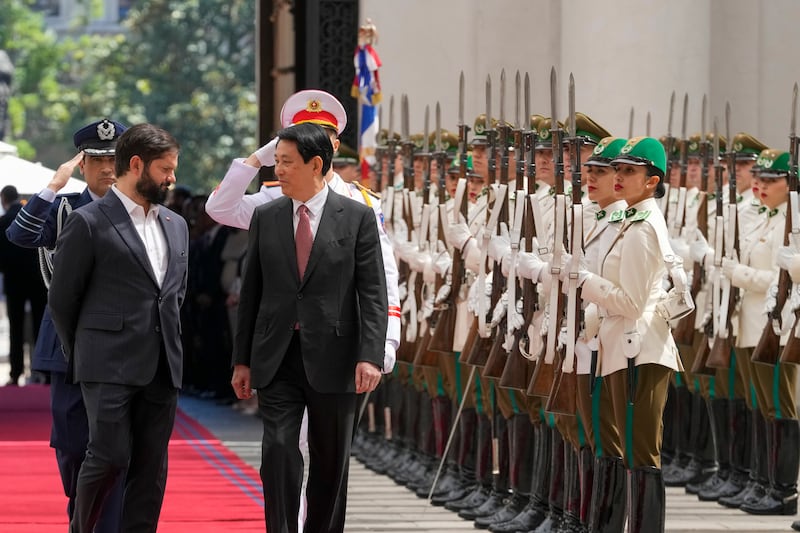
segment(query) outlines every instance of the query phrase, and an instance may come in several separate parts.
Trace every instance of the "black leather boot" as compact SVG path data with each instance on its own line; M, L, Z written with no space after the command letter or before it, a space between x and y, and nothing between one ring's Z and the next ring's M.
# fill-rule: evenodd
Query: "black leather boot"
M709 404L699 393L695 393L693 397L694 403L693 411L694 451L694 460L697 465L697 471L693 473L690 469L686 469L683 476L678 477L678 482L684 485L687 493L696 494L705 481L711 477L718 469L715 457L715 449L712 429L711 410Z
M699 467L692 461L693 445L693 414L694 396L686 385L676 387L675 419L676 449L672 460L663 471L663 477L667 486L684 486L686 481L680 481L687 477L692 477ZM683 473L687 468L691 470L691 474Z
M561 523L563 517L564 501L565 479L565 443L560 433L556 428L551 431L551 462L550 482L548 502L549 509L545 520L533 531L536 533L549 533L557 531Z
M737 398L729 401L729 417L730 423L727 435L722 438L723 444L727 442L728 457L730 462L729 473L724 483L714 490L704 490L699 493L699 500L704 501L716 501L722 498L728 498L734 496L743 490L747 482L749 474L752 438L744 438L740 436L751 435L750 421L751 417L747 408L745 400Z
M743 503L739 509L751 514L764 515L794 515L797 511L797 485L798 469L800 461L800 425L797 419L780 419L768 422L767 444L770 486L765 496L759 501L755 503Z
M668 393L662 418L663 422L663 431L661 455L662 470L667 469L675 457L677 445L677 432L676 428L677 422L677 410L676 406L677 402L677 388L670 382L668 386Z
M665 526L665 487L660 469L653 467L637 467L629 472L629 504L628 533L663 533Z
M458 482L455 488L444 493L434 495L431 501L434 505L440 506L452 501L458 501L471 494L476 484L474 467L475 455L475 434L476 414L475 409L464 409L461 414L451 447L448 453L447 464L452 470Z
M580 521L585 530L588 530L589 518L591 505L595 459L592 449L588 446L584 446L581 450L579 456L580 494L581 501L580 508Z
M745 504L750 505L756 504L764 497L769 486L767 443L767 426L764 418L760 411L752 411L752 447L750 480L744 490L735 496L728 498L721 498L717 501L724 506L738 508Z
M534 427L534 447L531 474L531 495L525 507L510 521L495 527L494 532L499 533L525 532L533 530L544 521L548 513L549 479L551 455L551 438L550 433L552 429L545 425L541 424Z
M458 513L460 517L469 520L475 520L480 517L492 516L504 507L507 499L510 495L508 480L508 434L506 421L500 414L496 419L492 420L493 430L492 436L497 436L497 451L499 466L497 475L493 474L494 466L491 458L494 444L490 444L487 464L489 473L492 477L492 489L488 498L478 508L468 509L463 509Z
M581 490L579 464L579 455L572 445L568 444L565 447L565 486L564 509L563 519L558 529L558 533L583 533L584 530L580 520L581 504Z
M730 431L729 400L724 398L717 398L709 401L711 426L718 470L699 486L691 486L687 484L687 492L695 491L701 501L713 501L718 498L713 497L726 482L731 473L730 454L730 445L731 435Z
M489 530L495 533L506 533L519 531L520 522L516 520L517 516L524 512L530 500L530 495L532 488L533 465L538 451L536 434L527 414L515 414L512 418L513 430L511 434L510 479L510 485L514 494L523 500L522 507L515 500L513 509L517 513L501 522L494 522L489 526ZM505 513L506 517L511 513Z
M445 509L457 512L466 509L475 510L488 499L491 491L492 479L491 470L491 422L485 414L476 414L475 435L474 434L475 445L471 453L472 459L464 458L465 463L473 464L473 475L475 479L475 483L469 494L460 500L445 503ZM462 446L469 441L462 433ZM463 449L464 454L469 450Z
M589 531L601 533L621 533L625 522L626 512L625 506L626 500L626 473L622 458L618 457L600 457L595 460L594 474L589 521Z

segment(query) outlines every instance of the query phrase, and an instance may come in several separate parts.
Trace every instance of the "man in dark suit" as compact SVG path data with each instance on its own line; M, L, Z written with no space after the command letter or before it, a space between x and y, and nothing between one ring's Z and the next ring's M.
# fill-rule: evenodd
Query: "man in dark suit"
M78 476L74 515L69 529L73 533L91 533L107 494L119 474L127 467L120 531L155 532L163 499L167 448L177 405L177 392L182 380L182 354L180 340L179 311L186 290L188 230L184 219L161 205L175 179L179 145L169 133L153 125L141 124L128 129L117 141L115 169L118 181L105 196L72 213L58 239L49 299L52 317L68 361L68 376L80 384L89 426L87 453Z
M349 454L356 407L356 394L373 390L380 382L387 322L386 284L377 228L372 209L339 195L331 193L323 178L332 163L332 145L322 127L307 122L278 132L275 173L286 196L256 209L250 228L248 252L239 305L232 385L239 399L251 398L252 389L258 389L259 410L264 420L261 476L264 489L266 523L269 533L296 532L304 461L297 446L304 407L308 409L310 466L307 491L308 513L304 530L316 533L344 531Z
M120 123L106 118L90 123L73 133L73 142L77 152L71 159L60 165L47 187L37 194L20 210L6 231L7 238L16 245L28 248L45 248L48 255L54 249L60 226L64 224L68 213L104 196L116 181L115 166L115 147L117 139L127 128ZM67 512L71 521L73 515L78 473L86 452L89 433L86 412L79 385L66 378L67 364L48 308L45 308L31 363L31 370L49 375L52 421L50 444L55 450L60 475L65 494L68 498ZM110 492L95 528L95 533L119 533L123 486L121 478ZM59 194L77 167L84 178L88 186L81 193ZM49 279L51 271L41 273Z
M3 274L3 285L5 294L10 330L10 350L9 354L10 366L10 378L9 385L16 385L25 372L24 350L26 302L30 304L34 338L38 335L39 327L46 304L46 289L39 274L37 253L33 250L22 248L10 242L4 232L10 225L22 207L17 189L10 184L0 190L0 201L5 212L0 219L0 270Z

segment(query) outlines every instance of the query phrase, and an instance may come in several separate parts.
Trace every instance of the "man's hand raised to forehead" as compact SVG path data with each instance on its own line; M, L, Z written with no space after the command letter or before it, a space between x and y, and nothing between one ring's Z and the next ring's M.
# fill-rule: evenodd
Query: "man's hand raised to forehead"
M75 169L83 158L84 152L80 151L70 160L61 164L58 168L54 176L46 188L50 188L53 192L57 193L67 184Z
M356 367L355 376L356 393L359 394L373 391L379 383L381 378L381 370L375 365L368 362L359 362Z

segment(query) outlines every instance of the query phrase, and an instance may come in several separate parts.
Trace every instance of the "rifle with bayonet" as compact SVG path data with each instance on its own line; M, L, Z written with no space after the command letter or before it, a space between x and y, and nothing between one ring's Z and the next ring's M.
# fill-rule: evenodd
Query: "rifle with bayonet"
M431 174L430 170L432 157L430 149L429 106L426 105L425 110L422 152L418 155L422 160L422 179L423 185L422 222L420 227L418 245L420 253L430 255L431 241L436 244L436 235L431 240L430 232L434 219L439 209L433 209L430 202L431 198ZM434 299L436 293L434 288L428 285L422 277L422 273L418 273L421 286L420 293L423 305L420 323L420 334L413 363L416 366L438 367L438 352L429 351L429 346L432 332L431 321L433 314Z
M485 297L486 271L486 261L489 242L492 234L496 229L501 209L505 198L506 186L496 183L496 154L497 132L493 126L491 101L492 91L491 78L487 74L486 85L486 103L485 132L487 141L488 169L490 185L489 204L487 211L488 221L483 232L483 242L481 242L481 271L478 275L477 285L478 297L477 321L478 335L473 344L467 359L468 364L482 367L486 365L493 341L491 335L490 320L491 314L501 294L496 286L492 285L488 308L484 308L487 302Z
M737 195L736 157L735 144L730 134L730 104L726 102L726 134L729 148L726 154L726 164L729 178L728 189L728 215L727 226L723 232L722 221L718 210L716 232L714 264L717 272L721 272L722 260L723 256L733 260L739 256L739 237ZM733 332L732 319L738 298L738 289L732 285L731 280L718 274L720 307L714 342L707 363L708 367L726 369L730 368L730 361L733 348ZM717 201L718 209L721 203L721 197Z
M675 99L675 91L672 91L670 99L667 134L665 138L665 148L667 159L667 171L664 182L664 186L665 192L661 206L665 221L669 222L669 210L671 194L671 182L670 184L671 170L675 162L674 152L676 139L672 134L673 128L673 122Z
M527 390L528 395L546 397L550 394L555 376L555 370L560 361L558 354L558 339L561 328L561 323L564 313L564 299L562 291L562 284L559 277L567 233L566 228L566 196L564 186L563 147L562 141L563 132L557 119L557 83L555 67L552 66L550 79L551 99L551 131L555 190L554 223L554 235L552 243L550 272L552 279L548 307L548 328L544 360L539 359Z
M719 310L719 284L716 280L706 280L706 283L711 285L708 292L707 308L709 303L711 304L712 312L706 323L703 324L704 337L698 350L691 370L692 373L713 376L716 375L716 369L707 364L711 352L711 343L714 343L716 325L714 319ZM714 120L714 132L713 132L713 161L711 162L715 172L715 238L721 224L723 224L723 167L720 159L720 145L716 119ZM706 171L704 192L700 194L704 194L704 200L700 207L704 216L701 217L701 212L698 213L698 229L703 232L704 229L703 237L708 238L708 207L707 207L707 196L704 193L707 190L708 176ZM704 260L694 263L694 275L705 276ZM705 228L700 225L704 218Z
M413 168L414 144L410 137L409 130L409 112L407 95L403 94L401 98L401 148L403 163L402 218L406 226L406 242L413 242L416 214L416 208L413 198L415 191ZM401 282L406 282L408 306L404 305L404 312L407 307L408 315L405 324L405 337L398 350L396 355L398 362L412 363L416 352L417 330L417 308L420 301L420 285L417 281L418 274L412 271L405 262L401 262L398 267Z
M789 178L790 188L794 185L793 191L800 190L800 184L798 184L798 150L800 150L800 143L796 134L796 105L798 93L798 86L795 82L793 89L793 106L790 133L790 171ZM781 353L780 362L800 365L800 339L798 336L800 325L800 307L794 310L795 318L790 335ZM796 201L797 193L795 193L789 206L788 212L793 216L797 216L798 212L796 205ZM798 242L793 243L796 247Z
M775 306L770 310L766 324L751 357L752 362L774 366L782 354L780 348L780 338L784 327L782 315L785 305L790 305L790 298L792 287L792 283L789 273L782 267L779 271L777 290L775 297ZM788 178L790 197L789 207L787 209L783 243L785 247L793 243L791 237L793 229L793 218L797 216L792 207L797 203L798 179L797 169L798 163L796 129L797 83L793 90L790 139L790 172Z
M572 188L572 218L570 228L570 250L573 260L567 266L570 270L566 282L568 291L566 304L567 308L566 325L567 333L565 341L564 356L561 366L556 369L556 375L545 407L545 411L574 417L576 410L577 384L575 347L582 325L582 309L581 290L578 286L578 274L577 267L583 254L583 214L581 196L581 155L582 139L577 136L575 109L575 91L574 78L571 72L569 84L569 100L568 141L570 145Z
M678 201L675 216L673 223L670 227L670 236L674 238L680 237L682 228L685 224L685 212L687 197L687 188L686 188L688 165L688 146L689 142L686 133L688 106L688 94L685 94L684 100L683 111L682 136L680 142L680 175L679 184ZM673 337L676 343L690 346L693 344L695 331L694 325L696 310L693 310L690 314L680 320L672 332ZM692 297L696 296L693 292Z
M515 209L524 209L520 228L515 228L511 237L512 255L511 265L515 268L514 246L518 246L520 229L525 251L532 251L536 231L529 197L534 193L536 176L534 154L537 131L530 127L530 78L526 73L524 89L524 117L528 126L526 129L520 122L518 101L515 121L516 191L515 201L523 205L515 205ZM536 285L531 279L522 279L521 287L522 301L522 326L514 334L513 345L499 382L500 387L522 391L526 391L536 364L526 357L529 348L528 329L538 308L538 297ZM509 272L510 283L517 283L515 272ZM525 178L527 167L527 184Z
M517 304L512 300L506 290L514 281L509 284L503 275L500 261L495 261L492 270L492 292L498 295L497 301L493 301L492 308L499 312L495 308L501 300L502 296L506 295L506 308L505 315L498 321L493 314L493 324L495 333L487 361L483 371L483 376L492 379L500 379L508 357L508 352L505 346L506 342L505 334L508 314L515 310L511 307ZM501 72L500 85L500 113L497 127L500 161L499 183L508 190L509 164L509 157L508 144L510 129L505 119L505 92L506 82L505 72L504 68ZM509 226L509 201L510 193L497 200L502 202L497 226L494 231L496 235L501 235L501 225Z

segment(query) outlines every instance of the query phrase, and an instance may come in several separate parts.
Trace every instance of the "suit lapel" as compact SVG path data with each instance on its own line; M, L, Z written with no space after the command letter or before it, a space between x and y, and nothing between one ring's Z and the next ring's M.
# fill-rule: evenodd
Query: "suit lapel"
M162 205L159 209L158 219L165 236L166 243L167 269L164 280L161 286L166 288L176 273L177 263L170 258L177 254L186 254L187 250L178 250L180 247L180 236L175 221L175 214L167 212Z
M129 214L120 200L113 191L109 191L103 198L98 201L102 210L108 218L118 233L125 244L156 286L158 286L157 279L152 269L143 243L133 224Z
M329 242L335 238L335 230L339 225L343 209L340 196L332 191L329 191L320 222L313 243L309 260L301 286L308 280L310 275L324 254Z

